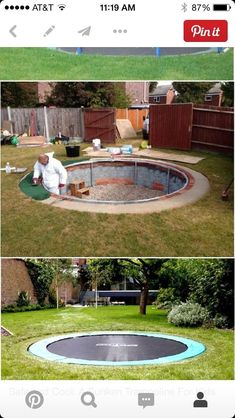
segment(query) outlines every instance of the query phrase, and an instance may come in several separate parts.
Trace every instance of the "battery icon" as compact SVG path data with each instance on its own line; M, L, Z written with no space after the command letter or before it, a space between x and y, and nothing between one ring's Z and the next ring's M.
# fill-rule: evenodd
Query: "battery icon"
M213 11L229 11L231 10L231 6L228 4L214 4L213 7Z

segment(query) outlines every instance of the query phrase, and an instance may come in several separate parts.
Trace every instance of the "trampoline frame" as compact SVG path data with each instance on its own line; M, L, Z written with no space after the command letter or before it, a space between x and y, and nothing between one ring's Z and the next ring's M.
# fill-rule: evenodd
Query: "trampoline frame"
M213 51L218 53L219 54L225 52L226 52L227 48L221 47L208 47L210 48L205 48L205 51L201 51L185 53L180 54L178 53L167 55L167 54L163 56L177 56L194 55L203 54L213 52ZM79 55L84 55L82 47L74 47L75 51L74 52L68 51L60 47L52 48L50 48L58 51L76 55L81 56ZM154 56L158 58L162 58L162 53L161 51L163 47L149 47L151 48L156 52L152 55L149 56ZM144 55L135 54L132 56L146 56L143 54ZM115 55L115 53L110 55L115 56L122 56L121 54ZM89 56L94 55L93 53L89 54L90 53L86 54ZM103 56L107 56L108 55L102 54Z
M158 365L181 361L198 356L205 352L206 348L203 344L193 340L173 335L148 332L143 332L111 331L103 331L101 332L94 332L78 333L66 334L44 339L32 344L28 348L29 353L45 360L59 362L65 364L90 365L91 366L110 366L114 367L121 366L133 366L154 365ZM133 335L149 337L163 338L176 341L182 343L187 346L187 350L179 354L149 360L133 361L119 361L115 362L111 361L87 360L84 359L70 358L52 353L46 349L48 345L63 339L87 336L97 336L100 335Z

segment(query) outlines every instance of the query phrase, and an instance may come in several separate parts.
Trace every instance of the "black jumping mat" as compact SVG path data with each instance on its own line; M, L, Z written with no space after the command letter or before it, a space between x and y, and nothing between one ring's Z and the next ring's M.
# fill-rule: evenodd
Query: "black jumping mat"
M104 334L100 335L80 336L72 338L66 338L52 343L47 346L48 351L55 354L66 357L86 360L109 361L115 362L126 361L133 361L150 360L168 356L176 355L186 351L188 347L183 343L173 340L161 337L156 337L140 335Z

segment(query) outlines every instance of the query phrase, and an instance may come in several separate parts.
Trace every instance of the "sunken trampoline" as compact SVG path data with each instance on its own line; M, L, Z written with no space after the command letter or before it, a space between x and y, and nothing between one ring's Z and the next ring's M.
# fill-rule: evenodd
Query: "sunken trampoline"
M206 47L165 47L160 48L150 47L104 47L88 47L84 48L68 47L58 47L53 49L72 54L96 55L117 56L172 56L189 55L202 54L214 51L218 51L218 48Z
M28 349L30 353L46 360L70 364L101 366L130 366L153 365L182 361L202 354L205 350L205 346L198 342L188 339L176 336L155 333L137 332L108 332L85 333L77 333L53 337L45 339L31 345Z

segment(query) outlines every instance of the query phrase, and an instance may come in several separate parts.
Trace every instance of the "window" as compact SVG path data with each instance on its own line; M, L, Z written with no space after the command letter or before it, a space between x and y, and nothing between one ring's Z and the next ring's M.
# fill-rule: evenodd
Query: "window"
M154 99L154 100L156 103L160 103L160 98L161 100L160 96L156 96Z

